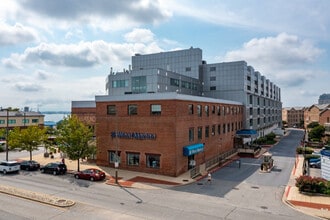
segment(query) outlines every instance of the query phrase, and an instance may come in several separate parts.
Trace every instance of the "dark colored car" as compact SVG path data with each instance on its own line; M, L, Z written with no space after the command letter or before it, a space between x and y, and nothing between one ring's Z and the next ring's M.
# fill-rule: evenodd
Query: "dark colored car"
M98 169L93 168L89 168L82 171L78 172L75 173L74 176L76 179L86 179L91 181L98 180L104 180L106 176L105 172L102 171Z
M31 171L34 170L39 170L40 166L41 165L37 162L33 160L26 160L21 162L20 163L20 169L23 170Z
M49 173L54 175L65 174L66 174L67 170L67 168L65 164L58 162L51 162L53 163L49 163L44 166L42 166L40 167L40 171L43 173Z

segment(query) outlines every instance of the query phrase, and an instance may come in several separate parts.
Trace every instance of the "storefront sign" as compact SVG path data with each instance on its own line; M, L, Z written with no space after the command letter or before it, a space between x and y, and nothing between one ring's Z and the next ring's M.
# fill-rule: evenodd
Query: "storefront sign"
M156 138L156 134L151 133L147 133L129 132L117 132L113 131L115 132L111 132L111 137L114 138L116 137L121 138L130 139L147 140L155 140Z

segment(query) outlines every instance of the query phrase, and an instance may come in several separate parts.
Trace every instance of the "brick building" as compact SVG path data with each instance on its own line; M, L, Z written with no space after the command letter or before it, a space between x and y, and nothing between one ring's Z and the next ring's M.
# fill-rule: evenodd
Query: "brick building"
M233 152L233 138L237 130L242 129L243 117L243 105L238 102L172 93L150 93L148 94L136 94L117 96L95 96L95 103L97 154L97 165L114 166L115 162L120 162L119 168L129 170L172 176L177 176L189 170L194 169L201 172L214 163L222 156ZM80 115L92 110L89 103L74 103L72 110L72 114Z

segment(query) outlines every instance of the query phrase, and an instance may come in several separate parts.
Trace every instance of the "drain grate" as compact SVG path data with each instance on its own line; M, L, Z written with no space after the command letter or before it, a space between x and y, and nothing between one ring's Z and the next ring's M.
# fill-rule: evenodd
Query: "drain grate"
M252 186L251 188L255 189L259 189L259 187L257 186Z
M268 207L266 206L261 206L260 208L264 209L268 209Z

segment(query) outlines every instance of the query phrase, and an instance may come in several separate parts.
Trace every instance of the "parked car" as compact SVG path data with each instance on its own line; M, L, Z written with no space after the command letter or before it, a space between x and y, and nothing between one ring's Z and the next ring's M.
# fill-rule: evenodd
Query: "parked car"
M20 163L20 169L23 170L31 171L32 170L39 170L40 166L40 165L37 161L31 160L25 160L21 162Z
M65 174L66 174L67 170L67 169L66 165L60 162L53 162L49 163L45 165L40 167L40 171L43 173L49 173L54 175Z
M321 167L321 161L319 160L314 161L310 162L309 166L312 168L316 168L320 169Z
M84 179L92 181L97 180L104 180L106 176L105 172L102 171L98 169L93 168L89 168L82 171L78 172L75 173L74 176L76 179Z
M20 163L17 161L0 161L0 171L4 174L11 172L16 172L18 173L20 169Z

